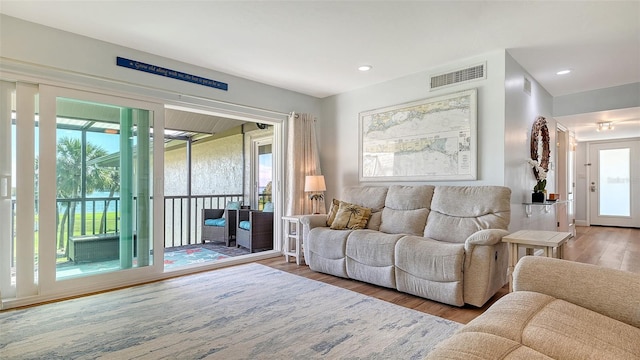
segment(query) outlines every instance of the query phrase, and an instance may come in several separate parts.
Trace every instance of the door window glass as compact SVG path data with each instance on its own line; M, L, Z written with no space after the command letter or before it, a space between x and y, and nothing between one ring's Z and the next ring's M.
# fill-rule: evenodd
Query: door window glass
M600 150L599 155L600 177L599 182L600 186L599 199L599 214L603 216L630 216L630 201L631 197L630 186L630 148L623 148L621 149L616 149Z

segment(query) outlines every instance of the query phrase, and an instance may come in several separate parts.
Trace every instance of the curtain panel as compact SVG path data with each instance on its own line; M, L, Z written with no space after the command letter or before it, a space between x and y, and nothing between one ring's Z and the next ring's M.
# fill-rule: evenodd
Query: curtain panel
M321 170L318 151L315 127L315 117L310 114L298 114L292 113L288 119L288 133L287 150L286 173L286 201L285 214L290 215L311 214L313 205L308 193L304 192L305 177L308 175L321 175ZM318 206L319 212L323 214L326 213L326 209L324 199L320 199Z

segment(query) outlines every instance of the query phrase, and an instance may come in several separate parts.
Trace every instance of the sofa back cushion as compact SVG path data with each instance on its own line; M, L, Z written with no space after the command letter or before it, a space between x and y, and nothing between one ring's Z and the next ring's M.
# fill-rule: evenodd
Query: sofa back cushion
M508 187L494 186L436 186L431 203L431 209L424 232L424 236L437 240L452 242L464 242L471 234L483 229L502 229L507 230L510 220L510 199L511 191Z
M371 215L365 228L373 230L379 230L381 219L381 211L385 204L388 188L385 186L354 186L352 187L348 187L344 189L340 200L362 206L371 209Z
M385 201L385 206L382 212L381 218L380 231L392 234L408 234L420 236L424 233L425 226L429 213L429 209L434 190L434 186L430 185L410 186L393 185L389 187Z

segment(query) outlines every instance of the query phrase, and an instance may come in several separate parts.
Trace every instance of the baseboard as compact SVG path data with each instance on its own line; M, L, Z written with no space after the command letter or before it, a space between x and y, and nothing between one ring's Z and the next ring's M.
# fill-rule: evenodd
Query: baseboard
M576 220L575 222L575 226L580 226L587 227L591 225L587 222L589 221L583 220Z

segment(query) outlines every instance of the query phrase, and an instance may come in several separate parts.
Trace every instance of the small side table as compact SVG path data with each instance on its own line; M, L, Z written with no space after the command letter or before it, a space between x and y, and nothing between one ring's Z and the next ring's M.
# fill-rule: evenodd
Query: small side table
M519 249L520 246L526 247L526 255L533 255L533 249L538 248L542 248L544 257L554 257L562 260L564 253L564 246L567 241L573 234L566 232L543 231L531 230L521 230L503 237L502 241L510 244L509 245L509 292L513 291L513 273L515 265L518 261ZM556 256L554 256L554 247L556 250Z
M304 264L302 245L303 247L302 225L300 220L303 215L295 215L291 216L282 216L283 223L284 237L283 251L286 261L289 262L289 257L295 257L297 265Z

